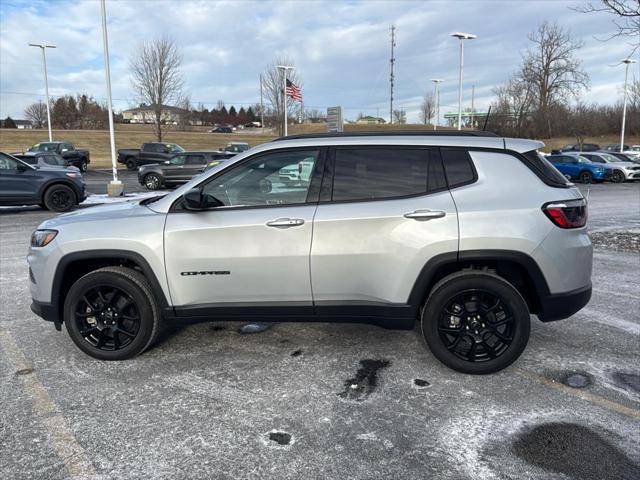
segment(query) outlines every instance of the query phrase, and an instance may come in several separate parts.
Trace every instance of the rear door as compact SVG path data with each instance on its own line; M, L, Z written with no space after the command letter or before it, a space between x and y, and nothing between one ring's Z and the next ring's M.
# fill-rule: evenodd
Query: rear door
M378 146L374 147L359 146L355 147L337 147L331 150L328 175L322 185L321 200L314 219L314 229L310 263L314 303L320 312L323 306L329 314L333 308L347 314L350 305L357 310L364 306L399 306L407 304L414 283L428 260L442 253L456 254L458 247L458 229L456 208L446 184L443 166L438 149L417 147Z

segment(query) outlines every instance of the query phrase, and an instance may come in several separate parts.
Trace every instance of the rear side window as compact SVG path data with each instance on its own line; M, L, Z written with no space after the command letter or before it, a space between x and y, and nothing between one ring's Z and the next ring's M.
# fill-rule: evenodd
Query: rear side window
M568 187L568 182L564 176L545 158L535 150L531 150L522 154L525 160L525 162L543 182L550 186L559 187ZM571 159L561 155L562 163L570 163Z
M442 149L441 152L447 179L450 188L467 184L473 182L476 177L472 162L467 151L454 149Z
M203 155L191 155L187 156L186 164L189 165L200 165L205 163L205 159Z
M332 200L337 201L349 201L382 199L425 194L430 188L435 190L437 186L444 186L441 163L438 154L426 149L394 148L367 147L369 148L354 148L336 149ZM433 179L429 178L432 173Z

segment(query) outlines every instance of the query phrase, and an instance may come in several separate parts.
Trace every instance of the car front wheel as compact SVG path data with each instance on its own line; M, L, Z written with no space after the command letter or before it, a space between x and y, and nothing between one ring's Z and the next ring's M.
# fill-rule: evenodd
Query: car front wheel
M68 185L54 185L47 189L44 195L44 204L47 209L56 212L65 212L73 208L77 201L74 191Z
M144 184L147 189L152 190L156 190L160 188L161 186L161 181L158 175L153 173L149 173L151 174L147 174L144 178Z
M589 184L593 182L593 178L592 174L588 171L583 171L582 173L581 171L579 178L581 183L585 184Z
M487 374L501 370L512 364L522 353L528 341L530 329L530 315L526 302L515 288L503 278L489 271L469 270L451 274L439 282L432 290L422 312L422 333L432 353L443 363L453 369L464 373L477 374Z
M156 339L159 329L159 310L148 282L144 276L135 270L123 267L105 267L88 273L75 282L69 291L64 304L64 323L71 338L80 349L92 357L103 360L123 360L136 356L148 348Z
M88 165L86 160L82 160L80 164L80 168L81 172L87 172L88 168Z
M612 175L612 181L615 183L621 183L625 181L625 175L622 171L618 170L615 170Z

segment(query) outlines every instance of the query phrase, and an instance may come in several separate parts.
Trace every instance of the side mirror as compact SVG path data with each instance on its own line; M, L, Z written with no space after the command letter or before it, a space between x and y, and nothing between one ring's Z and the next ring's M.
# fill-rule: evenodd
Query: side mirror
M196 211L204 209L203 208L202 193L200 188L192 188L183 194L184 207L188 210Z
M18 171L23 172L21 171L26 171L28 167L25 165L21 163L18 163L16 168L17 168Z
M68 149L64 148L61 150L62 153L70 151Z
M165 160L167 161L164 161L164 165L170 165L170 161L169 160Z

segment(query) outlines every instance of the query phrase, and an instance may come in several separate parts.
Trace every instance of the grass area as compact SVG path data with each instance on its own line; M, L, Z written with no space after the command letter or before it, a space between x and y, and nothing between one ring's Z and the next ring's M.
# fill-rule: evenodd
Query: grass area
M209 127L194 127L189 131L168 130L164 140L168 142L176 143L188 150L213 150L224 146L231 141L247 142L252 146L269 141L277 137L275 133L265 130L264 136L259 129L246 130L231 134L214 134L206 132ZM53 130L54 139L69 141L78 148L90 150L91 155L91 168L110 167L109 134L107 130ZM48 139L47 130L32 130L0 129L0 151L9 152L24 151L34 144ZM150 125L117 124L116 129L116 148L138 148L143 142L156 141ZM345 125L345 131L377 131L400 130L431 130L432 127L423 125ZM290 134L325 132L327 127L323 124L312 124L310 125L292 125L289 130ZM561 137L545 140L545 151L560 148L567 143L575 143L576 139L572 137ZM619 135L609 135L600 137L586 137L585 142L602 144L619 142ZM640 137L629 137L625 143L632 144L640 144Z

